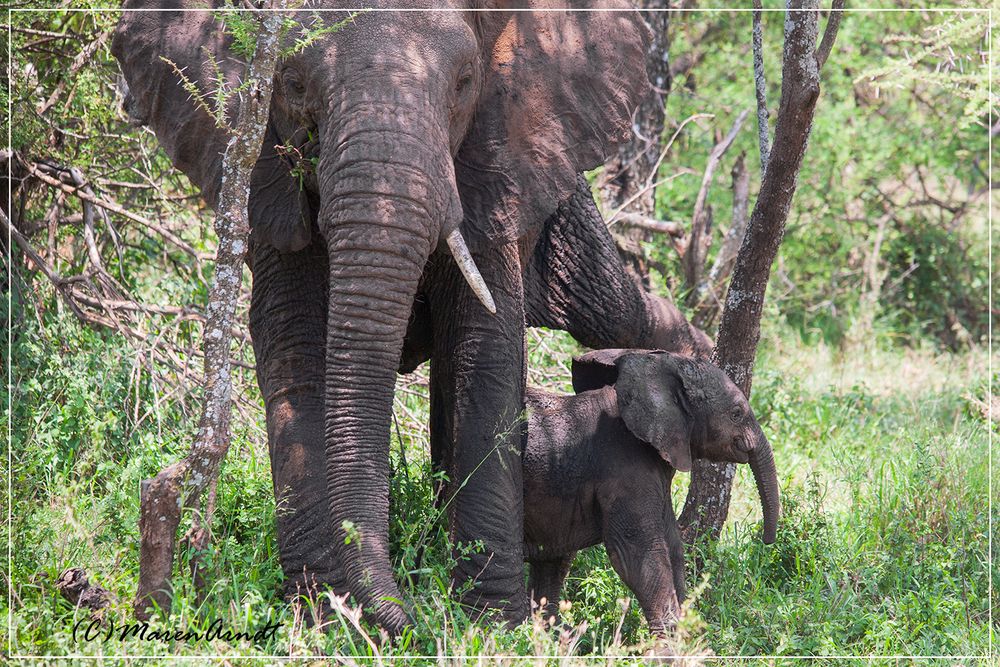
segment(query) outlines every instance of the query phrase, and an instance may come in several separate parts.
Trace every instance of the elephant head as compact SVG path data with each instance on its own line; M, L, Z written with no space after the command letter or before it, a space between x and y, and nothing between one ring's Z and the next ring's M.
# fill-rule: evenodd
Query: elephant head
M599 350L574 359L573 370L574 389L578 392L605 386L615 386L620 417L635 436L655 447L663 459L680 471L690 471L694 459L705 459L717 462L750 463L761 499L764 517L763 542L773 544L780 509L776 474L771 446L754 416L746 396L721 369L707 361L659 351Z
M338 551L354 593L391 630L405 622L391 574L388 550L388 440L394 380L415 292L429 256L438 248L449 250L486 310L494 310L491 288L480 276L472 256L531 234L574 188L576 173L597 166L631 131L631 112L648 88L643 63L648 33L637 12L506 11L559 9L560 3L543 0L469 0L453 2L312 0L295 16L312 27L310 45L284 58L277 69L268 133L250 185L250 220L253 240L287 252L300 249L318 232L330 255L325 373L327 477ZM124 12L111 47L127 79L138 119L152 127L169 156L214 206L220 186L221 156L229 137L190 96L176 70L207 92L219 87L219 75L233 89L245 65L222 28L219 12L169 10L224 9L226 0L125 0L126 9L167 10ZM575 8L628 8L619 0L573 3ZM323 30L314 24L318 16L327 27L344 21L339 30ZM233 94L228 112L233 115L240 97ZM347 13L363 5L378 10Z

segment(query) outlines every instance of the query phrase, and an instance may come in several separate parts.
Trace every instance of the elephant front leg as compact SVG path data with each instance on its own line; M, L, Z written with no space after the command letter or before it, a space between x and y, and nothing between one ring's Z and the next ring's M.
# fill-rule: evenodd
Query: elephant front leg
M253 250L253 288L250 315L250 329L256 356L258 382L265 401L268 442L276 504L277 537L286 598L304 595L314 598L327 586L342 593L346 588L341 569L333 551L333 533L327 499L324 439L324 374L326 311L325 287L327 276L326 250L315 242L298 253L282 254L267 246L257 245Z
M605 516L604 535L606 548L613 567L637 598L647 620L651 633L659 637L665 637L675 626L680 614L680 605L675 585L671 554L662 517L650 517L640 510L633 509L631 500L620 499L608 504L610 509ZM641 497L636 489L636 497Z
M496 303L497 312L493 316L478 301L449 257L439 255L434 258L434 293L430 299L434 323L434 354L431 361L431 439L436 461L446 466L450 484L446 496L451 538L457 561L453 577L463 602L477 611L500 609L509 621L519 622L527 617L528 607L523 575L523 510L521 454L526 437L523 390L525 381L523 296L516 248L512 243L475 258Z

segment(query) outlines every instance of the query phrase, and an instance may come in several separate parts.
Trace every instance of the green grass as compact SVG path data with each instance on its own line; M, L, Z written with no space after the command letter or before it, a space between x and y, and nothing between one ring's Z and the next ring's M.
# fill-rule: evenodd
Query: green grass
M458 665L463 657L507 655L581 656L615 655L641 662L650 640L637 605L611 568L602 547L579 554L565 590L572 629L551 630L539 618L514 629L471 622L454 602L447 583L451 562L444 526L431 504L431 476L428 458L426 380L419 375L400 379L393 432L393 551L398 575L413 605L416 626L394 646L382 646L378 631L359 621L349 607L322 629L303 626L312 610L286 605L281 598L268 461L258 394L249 373L240 379L246 402L235 418L233 447L223 469L206 592L200 600L186 575L190 554L181 553L173 613L153 627L206 629L217 620L234 630L255 629L275 620L282 625L273 638L259 642L215 640L166 644L134 640L74 642L72 627L85 616L58 596L53 583L64 567L81 566L119 598L109 617L125 623L137 578L138 483L183 453L192 435L194 397L168 396L133 366L134 351L121 340L80 327L70 316L48 311L41 322L28 318L13 346L13 558L11 571L14 633L5 649L8 655L233 655L230 664L261 664L239 656L403 655L460 656L425 662ZM729 523L719 543L700 545L689 558L689 586L697 589L678 644L693 655L984 655L988 645L987 540L987 426L974 401L986 397L985 354L943 355L926 350L804 348L795 336L766 330L753 390L753 406L773 443L782 486L783 514L775 546L763 546L757 539L759 508L749 469L739 469ZM529 338L533 382L565 391L574 343L561 333L533 332ZM919 661L923 664L991 664L985 659ZM676 487L676 503L683 503L684 481ZM905 661L874 660L863 664L910 664Z

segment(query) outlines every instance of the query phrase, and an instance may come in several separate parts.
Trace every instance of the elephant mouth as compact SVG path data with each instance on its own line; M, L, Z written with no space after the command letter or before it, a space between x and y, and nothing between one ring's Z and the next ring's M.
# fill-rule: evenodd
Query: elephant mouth
M276 151L290 164L290 172L297 180L301 190L310 192L319 196L320 190L317 175L317 169L320 153L320 142L316 128L312 127L300 127L282 144L276 147Z

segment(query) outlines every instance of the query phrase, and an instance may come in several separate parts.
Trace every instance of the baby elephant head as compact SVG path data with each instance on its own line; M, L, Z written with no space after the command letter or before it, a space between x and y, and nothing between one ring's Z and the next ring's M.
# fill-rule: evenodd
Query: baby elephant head
M750 463L761 497L764 510L764 542L773 542L779 508L776 475L771 447L742 392L721 369L706 361L660 351L600 350L575 359L573 368L574 388L577 392L604 386L614 385L621 420L635 436L655 447L663 459L679 471L691 471L694 458L720 462Z
M695 458L742 463L749 463L749 454L764 437L745 396L720 369L710 363L663 352L625 354L616 361L618 376L615 385L621 418L633 434L656 447L662 457L678 470L689 471Z

